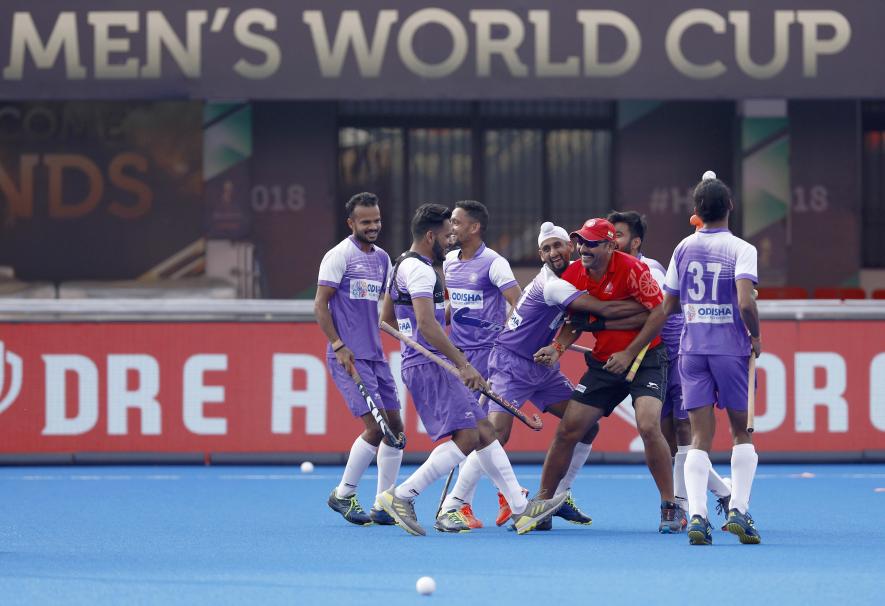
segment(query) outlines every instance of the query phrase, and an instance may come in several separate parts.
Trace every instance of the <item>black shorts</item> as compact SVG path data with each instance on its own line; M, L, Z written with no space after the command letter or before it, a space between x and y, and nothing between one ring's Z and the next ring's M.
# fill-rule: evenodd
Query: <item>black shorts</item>
M584 354L588 369L572 393L571 398L583 404L603 409L608 417L629 393L634 401L640 397L647 396L655 398L663 402L667 390L668 356L665 346L661 345L648 350L632 382L626 382L626 372L621 374L613 374L603 368L604 363L597 361L590 353Z

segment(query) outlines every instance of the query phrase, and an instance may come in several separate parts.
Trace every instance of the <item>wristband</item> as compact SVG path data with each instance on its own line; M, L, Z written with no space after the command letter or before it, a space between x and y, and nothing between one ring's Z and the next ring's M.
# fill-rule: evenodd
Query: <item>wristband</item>
M331 345L333 350L333 352L337 352L345 346L344 342L340 339L335 340ZM336 348L336 344L338 344L337 346Z
M565 352L565 347L560 343L554 340L553 342L552 340L551 346L561 355Z

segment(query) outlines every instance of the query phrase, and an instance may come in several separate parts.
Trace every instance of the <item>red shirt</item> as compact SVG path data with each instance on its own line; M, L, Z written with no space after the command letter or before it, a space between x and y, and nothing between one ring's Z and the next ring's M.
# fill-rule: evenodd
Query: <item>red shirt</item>
M579 260L572 262L561 277L580 290L585 290L592 296L602 301L635 299L649 310L661 304L663 300L662 292L646 264L627 254L618 251L614 251L601 281L597 282L591 278ZM593 333L596 340L592 354L598 361L605 362L612 354L625 350L640 331L636 330L604 330ZM648 347L653 348L661 342L659 337L655 337Z

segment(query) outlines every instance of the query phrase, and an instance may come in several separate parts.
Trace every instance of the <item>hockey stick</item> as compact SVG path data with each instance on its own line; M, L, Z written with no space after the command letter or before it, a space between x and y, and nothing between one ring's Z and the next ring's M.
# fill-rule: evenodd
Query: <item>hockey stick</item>
M449 472L449 473L446 481L443 488L436 513L435 518L439 518L450 485L457 465Z
M381 330L411 347L450 373L460 378L460 373L455 367L406 335L382 321L380 325ZM542 429L543 423L540 417L536 414L530 418L514 405L485 387L479 391L488 398L498 404L508 412L533 430L538 431Z
M626 376L626 382L632 382L635 377L648 349L649 345L647 344L639 353L633 363L629 371Z
M755 402L755 374L756 360L755 353L751 349L748 365L748 382L747 405L747 429L748 433L754 433Z
M502 332L505 326L468 315L468 308L462 307L457 310L453 315L453 319L464 325L478 327L493 332ZM580 353L589 353L592 349L573 344L567 348Z
M399 436L395 435L388 424L381 411L375 403L365 386L361 377L355 367L351 375L362 397L366 403L370 412L387 440L394 448L403 450L407 441L404 433L400 432Z

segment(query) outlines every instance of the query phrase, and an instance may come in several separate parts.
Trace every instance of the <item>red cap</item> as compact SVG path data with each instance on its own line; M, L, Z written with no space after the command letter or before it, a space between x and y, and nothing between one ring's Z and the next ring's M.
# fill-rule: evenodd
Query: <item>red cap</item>
M580 229L571 233L570 236L574 237L578 236L586 241L615 241L615 230L613 225L607 220L600 218L596 218L587 220Z

